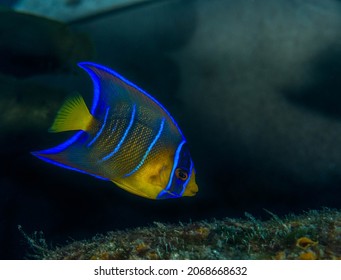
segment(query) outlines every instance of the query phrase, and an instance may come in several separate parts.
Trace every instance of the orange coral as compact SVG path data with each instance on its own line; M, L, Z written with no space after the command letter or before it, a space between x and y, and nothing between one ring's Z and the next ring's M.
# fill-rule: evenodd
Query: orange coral
M306 249L312 246L315 246L319 243L314 241L313 242L310 238L304 237L299 238L296 242L296 246L302 249Z
M310 251L302 253L299 255L299 259L302 260L316 260L317 258L316 254L314 252Z

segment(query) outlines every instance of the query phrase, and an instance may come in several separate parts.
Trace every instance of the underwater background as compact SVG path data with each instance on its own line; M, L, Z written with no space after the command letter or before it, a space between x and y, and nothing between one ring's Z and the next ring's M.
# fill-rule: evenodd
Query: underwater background
M49 244L62 245L69 241L89 238L99 233L151 225L154 221L168 223L243 217L246 211L259 219L269 219L268 210L280 217L290 214L325 207L340 209L341 180L341 1L337 0L258 0L210 0L100 1L101 5L92 7L89 0L40 1L36 0L1 1L5 6L0 9L0 116L2 165L0 176L0 259L25 259L30 248L18 228L19 224L27 234L41 230ZM47 131L64 99L75 91L80 92L89 105L92 99L93 87L91 81L76 65L79 61L91 61L110 67L154 96L166 107L178 122L188 141L195 167L199 193L194 197L169 200L152 201L128 193L109 182L47 164L33 157L29 152L54 146L68 138L73 133L51 134Z

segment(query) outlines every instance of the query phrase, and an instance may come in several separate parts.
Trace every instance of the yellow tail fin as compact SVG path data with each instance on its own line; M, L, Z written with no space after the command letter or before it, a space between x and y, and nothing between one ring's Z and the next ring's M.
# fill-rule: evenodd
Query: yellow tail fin
M49 130L49 132L59 132L75 130L82 130L87 131L91 123L94 119L90 113L81 95L78 93L68 98L62 106L57 115L52 125Z

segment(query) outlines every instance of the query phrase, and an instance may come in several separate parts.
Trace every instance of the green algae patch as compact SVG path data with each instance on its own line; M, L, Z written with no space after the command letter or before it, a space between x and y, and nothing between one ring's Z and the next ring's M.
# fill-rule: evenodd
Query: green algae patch
M341 212L329 209L305 212L301 215L289 215L282 219L268 211L271 218L265 221L258 220L246 212L246 219L235 219L227 218L220 220L173 224L154 223L152 226L121 231L109 232L103 235L98 235L89 240L77 241L62 247L48 248L44 239L38 233L32 236L24 235L35 252L35 258L42 259L91 259L96 260L117 259L121 260L126 259L134 260L145 259L151 260L166 259L249 259L341 259Z

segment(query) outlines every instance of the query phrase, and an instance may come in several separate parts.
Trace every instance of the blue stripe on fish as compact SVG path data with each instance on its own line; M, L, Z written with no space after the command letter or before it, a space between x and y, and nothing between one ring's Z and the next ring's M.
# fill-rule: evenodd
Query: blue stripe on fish
M156 199L164 199L173 198L177 198L181 197L180 195L176 195L172 193L168 192L164 190L162 190L158 195Z
M158 195L156 199L161 199L172 198L181 197L181 195L179 194L170 193L169 190L171 186L176 167L177 167L179 159L179 155L181 151L182 147L186 142L187 141L182 141L179 145L176 151L173 164L172 170L170 174L170 179L169 177L168 183L165 189L162 190ZM183 188L182 193L184 190Z
M96 73L93 72L90 67L94 67L102 70L116 77L121 80L125 83L139 91L155 102L155 103L165 111L168 116L172 121L177 128L183 139L184 140L186 139L185 138L182 132L177 123L174 119L161 103L160 103L152 96L145 91L134 84L130 81L126 79L122 76L113 70L103 66L90 62L80 62L82 63L78 63L78 66L82 68L89 74L93 81L94 85L94 97L91 112L91 114L94 114L94 112L97 106L99 100L100 90L100 81Z
M99 137L101 135L106 124L109 111L110 107L107 107L106 113L104 119L104 120L101 127L98 132L92 140L87 146L88 147L90 147Z
M168 191L170 189L172 182L176 167L177 167L179 159L179 155L181 151L182 147L186 142L184 141L182 141L179 145L177 149L175 154L173 166L168 183L165 189L165 191Z
M148 155L156 143L157 141L160 137L164 127L165 118L163 118L161 122L159 130L157 134L154 138L153 140L146 151L139 164L130 172L123 176L126 177L127 177L133 174L134 173L142 166Z
M115 131L117 127L117 122L112 129L109 136L110 138Z
M191 159L190 172L189 170L189 175L185 183L184 185L183 183L183 187L181 193L180 191L180 196L182 196L187 186L190 181L192 173L193 165L193 163Z
M112 157L115 153L117 153L121 146L125 140L128 134L128 133L132 126L134 121L136 110L136 104L134 104L133 107L132 113L129 124L127 128L124 133L124 134L119 142L113 151L101 159L101 161L105 161Z

